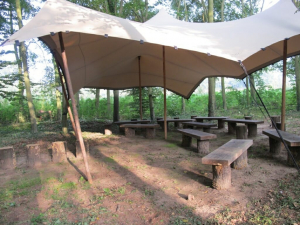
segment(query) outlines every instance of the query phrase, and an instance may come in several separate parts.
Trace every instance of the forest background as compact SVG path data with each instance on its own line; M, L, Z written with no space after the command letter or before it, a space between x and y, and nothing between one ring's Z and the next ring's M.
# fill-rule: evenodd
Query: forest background
M62 121L63 132L67 132L68 125L67 120L67 107L60 91L61 87L57 68L48 48L41 42L37 40L29 40L28 42L16 44L9 49L3 48L0 53L0 121L1 125L30 122L32 133L37 132L37 122L45 120L51 120ZM275 77L270 76L272 81L266 78L266 74L282 73L282 62L277 63L252 74L249 79L237 80L230 78L212 78L205 80L187 100L169 91L167 97L167 113L169 117L175 117L188 118L192 115L213 116L225 116L242 117L246 115L253 115L257 118L264 117L254 89L254 86L272 114L280 114L281 108L281 91L280 84L274 85ZM177 19L192 22L216 22L229 21L243 18L253 15L262 11L265 4L264 0L175 0L158 0L150 5L148 0L69 0L72 2L89 8L120 17L144 23L158 12L158 7L168 8L169 13ZM124 90L82 89L76 95L80 120L121 120L139 118L139 89ZM24 0L0 0L0 36L1 42L23 26L23 21L29 21L39 10L39 6L45 1L39 0L34 1ZM300 59L298 55L288 59L287 72L289 80L289 87L287 91L286 111L300 111ZM143 118L149 118L154 121L156 117L161 117L163 113L163 92L162 88L151 87L142 89L143 107ZM42 71L36 66L42 62L44 66ZM216 85L220 87L216 92ZM297 6L299 2L294 2Z

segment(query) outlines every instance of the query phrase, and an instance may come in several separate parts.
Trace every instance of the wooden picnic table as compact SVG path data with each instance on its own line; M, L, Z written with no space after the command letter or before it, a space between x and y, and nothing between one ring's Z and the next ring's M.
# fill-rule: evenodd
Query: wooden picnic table
M191 122L194 120L190 119L167 119L166 121L167 123L167 130L169 126L168 125L170 122L174 122L174 124L178 123L177 124L184 122ZM160 119L162 120L158 120L157 122L162 128L163 130L164 128L164 119Z
M253 137L257 136L257 124L261 124L265 122L264 121L258 120L254 120L236 119L225 119L224 122L228 122L228 133L231 134L236 134L236 124L238 123L242 123L247 125L248 129L248 137Z
M203 122L205 120L217 120L218 122L218 129L221 129L225 127L224 120L225 119L230 118L228 117L195 117L194 119L198 122Z
M210 133L210 128L212 127L216 127L217 125L218 124L209 123L193 122L183 122L182 125L183 123L183 128L191 128L193 129L195 127L203 128L203 131L209 133Z

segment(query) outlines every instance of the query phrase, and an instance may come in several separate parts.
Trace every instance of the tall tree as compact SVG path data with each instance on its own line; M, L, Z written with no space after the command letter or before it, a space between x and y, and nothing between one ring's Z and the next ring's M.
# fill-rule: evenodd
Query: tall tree
M56 101L56 106L57 110L56 115L56 120L58 121L62 121L62 108L61 97L61 93L58 89L61 85L60 86L60 81L58 69L56 65L55 59L53 57L52 60L54 68L55 78L55 83L56 91L55 89Z
M20 45L20 54L23 66L24 84L25 82L26 96L29 110L31 125L31 129L32 133L36 133L37 131L37 127L35 111L34 107L33 102L31 91L31 87L30 83L27 59L27 51L24 42L21 42ZM20 0L16 0L16 9L18 21L19 30L20 29L23 27L22 16L22 11L21 7Z
M114 107L113 116L113 120L114 122L119 121L119 90L114 90Z
M215 114L215 104L216 100L215 95L215 78L213 77L208 79L209 90L208 91L209 98L208 107L208 116L213 117ZM213 7L214 1L212 0L208 0L208 21L209 23L213 23L214 19L213 12Z
M95 98L95 102L96 114L96 118L99 118L99 107L100 93L100 89L97 88L96 91Z
M153 121L154 121L155 116L154 112L154 108L153 95L153 91L152 87L149 87L148 90L149 101L150 115L150 120Z
M111 118L111 100L110 91L111 90L107 89L107 117L110 118Z
M223 77L221 77L221 85L222 95L223 105L223 109L226 110L227 108L226 98L225 87L225 78ZM222 0L221 5L221 22L224 22L224 16L225 4L225 0Z

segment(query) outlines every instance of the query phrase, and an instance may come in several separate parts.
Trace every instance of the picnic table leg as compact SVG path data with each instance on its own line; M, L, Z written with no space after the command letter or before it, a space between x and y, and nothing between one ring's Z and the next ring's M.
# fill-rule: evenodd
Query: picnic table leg
M221 129L225 127L225 122L222 120L218 120L218 129Z
M276 140L272 138L269 138L270 153L274 155L279 155L282 147L282 145L281 141Z
M289 147L290 150L295 160L299 167L300 165L300 147L298 146L296 147ZM293 161L289 154L288 155L287 159L288 165L293 166L295 166Z
M248 124L248 137L256 137L257 135L257 124Z
M155 138L156 134L156 130L153 128L147 128L146 131L146 136L145 134L146 138L152 139L153 138Z
M246 151L241 155L240 156L240 157L235 160L232 164L232 168L240 170L238 169L241 169L246 168L248 165L247 160L248 162L247 151Z
M207 140L203 141L197 140L197 145L198 153L203 154L208 154L209 152L209 141Z
M130 128L126 127L125 130L125 136L128 137L134 137L135 135L135 129Z
M222 189L226 189L230 187L231 187L231 170L230 166L225 166L219 165L221 166L214 165L212 166L213 174L213 180L212 184L213 188L220 190Z
M182 147L190 147L192 142L192 137L184 135L183 133L182 136Z
M232 122L228 122L228 134L236 134L236 123Z

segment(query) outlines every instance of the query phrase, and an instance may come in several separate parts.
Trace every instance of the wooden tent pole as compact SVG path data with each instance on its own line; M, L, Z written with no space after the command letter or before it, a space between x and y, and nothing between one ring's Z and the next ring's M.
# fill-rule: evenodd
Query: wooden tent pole
M164 94L164 128L165 140L167 140L167 113L166 96L166 74L165 57L165 46L163 46L163 78Z
M286 96L286 72L287 54L287 39L284 40L283 53L283 73L282 90L282 100L281 117L281 130L284 130L285 126L285 114Z
M70 75L68 67L64 44L62 34L62 32L59 32L59 36L61 51L64 67L65 71L66 81L68 88L69 92L69 96L71 99L73 107L72 106L74 115L75 123L77 131L78 139L82 153L83 158L86 170L86 173L88 181L91 185L93 183L89 168L85 147L82 136L80 124L78 116L77 108L76 107L76 103L73 91Z
M66 90L64 84L63 79L63 75L61 73L60 69L59 64L56 58L54 57L55 59L58 70L58 71L60 78L61 83L64 97L66 101L67 108L70 118L73 129L75 133L76 138L78 141L78 136L76 127L73 116L69 103L67 96Z
M142 102L142 95L141 80L141 69L140 60L141 56L138 56L139 64L139 93L140 109L140 118L142 121L143 117Z

